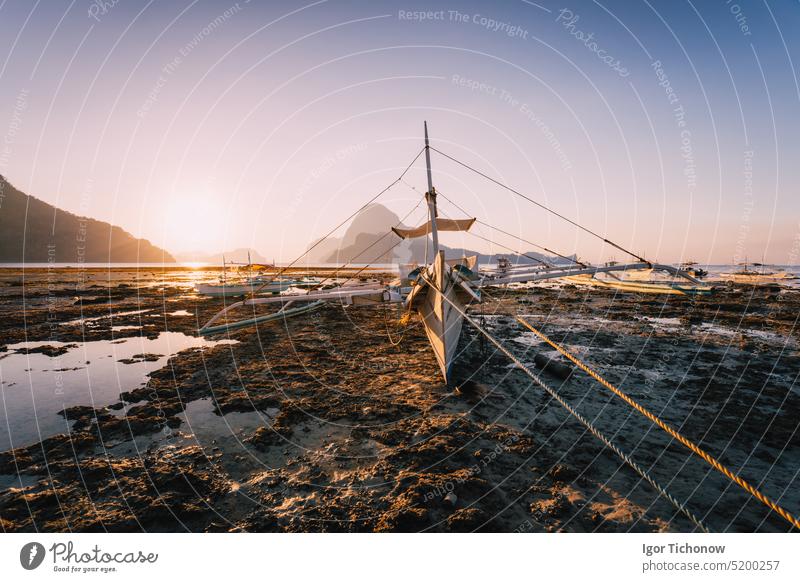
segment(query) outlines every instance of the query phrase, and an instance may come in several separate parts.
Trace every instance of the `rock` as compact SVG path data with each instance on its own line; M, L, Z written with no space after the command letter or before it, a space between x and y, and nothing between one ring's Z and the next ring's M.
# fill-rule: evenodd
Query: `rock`
M561 363L542 354L537 353L534 357L534 362L542 371L560 379L565 379L569 378L573 370L571 366Z
M550 469L550 474L555 481L567 483L572 482L578 477L579 472L573 467L562 464L558 464Z
M143 362L154 362L158 360L164 356L157 354L148 353L146 354L135 354L130 358L126 358L118 360L119 363L128 364L138 363Z
M457 497L454 492L451 491L446 494L443 500L445 504L449 505L451 507L455 507L455 506L457 502Z
M474 532L486 523L487 519L486 515L482 510L475 508L463 508L456 511L448 517L447 521L448 531L455 533L461 533Z
M50 357L57 357L66 354L70 349L78 347L78 344L72 343L57 347L50 345L46 345L35 347L17 349L17 353L24 354L31 354L40 353Z
M272 446L283 444L286 442L273 428L263 426L256 429L252 436L244 439L244 442L253 446L257 449L263 451Z
M428 525L429 519L428 509L415 507L407 507L394 512L389 513L382 516L377 525L375 531L387 531L407 533L416 533Z

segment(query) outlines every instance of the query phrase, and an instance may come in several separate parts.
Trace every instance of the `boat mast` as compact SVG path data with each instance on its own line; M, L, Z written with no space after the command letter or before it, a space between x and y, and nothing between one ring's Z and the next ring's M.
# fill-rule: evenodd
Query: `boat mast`
M438 254L439 250L438 239L438 233L436 219L437 215L436 202L436 193L432 183L432 176L430 158L430 149L426 120L424 123L425 150L428 186L428 190L425 195L429 210L430 218L432 240L433 254L435 258Z

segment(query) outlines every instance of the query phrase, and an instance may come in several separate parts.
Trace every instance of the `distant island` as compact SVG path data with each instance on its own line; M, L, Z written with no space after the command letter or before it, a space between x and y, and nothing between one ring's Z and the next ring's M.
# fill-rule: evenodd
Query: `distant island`
M19 191L0 175L0 263L38 263L47 262L70 263L174 263L175 259L169 253L145 240L136 238L121 228L92 218L78 216Z

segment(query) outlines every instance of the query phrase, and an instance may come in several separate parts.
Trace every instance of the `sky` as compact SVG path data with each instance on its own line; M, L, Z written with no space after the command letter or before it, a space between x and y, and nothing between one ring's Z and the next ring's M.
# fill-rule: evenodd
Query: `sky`
M288 262L396 179L421 149L423 120L428 122L432 145L625 248L662 262L730 263L748 258L782 264L800 264L800 146L800 90L795 63L800 63L800 4L794 2L644 0L451 2L279 1L0 0L0 173L21 190L71 212L111 222L174 253L253 247L266 257ZM534 243L595 262L629 257L561 219L433 151L433 176L443 216L469 214ZM379 201L403 217L416 206L427 185L422 157ZM498 247L471 235L444 233L442 242L490 253L531 246L479 226L475 234L494 240ZM414 225L425 221L421 205L405 221Z

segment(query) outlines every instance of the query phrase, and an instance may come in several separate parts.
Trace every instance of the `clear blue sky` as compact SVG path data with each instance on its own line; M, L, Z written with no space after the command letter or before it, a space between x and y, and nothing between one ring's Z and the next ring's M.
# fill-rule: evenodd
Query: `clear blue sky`
M433 145L469 162L608 237L662 261L728 262L746 257L781 263L800 263L799 124L800 3L794 2L571 1L433 2L320 1L315 2L106 1L0 0L0 172L20 189L67 210L113 222L174 252L253 246L266 256L289 260L396 177L421 146L422 120L428 119ZM622 255L445 160L433 156L436 187L474 215L543 245L598 261ZM416 192L401 183L385 195L385 203L402 216L416 203ZM444 241L487 251L490 245L468 236ZM408 181L422 192L425 182L421 166L408 174ZM443 201L442 212L455 216L458 212ZM408 222L422 221L419 211Z

